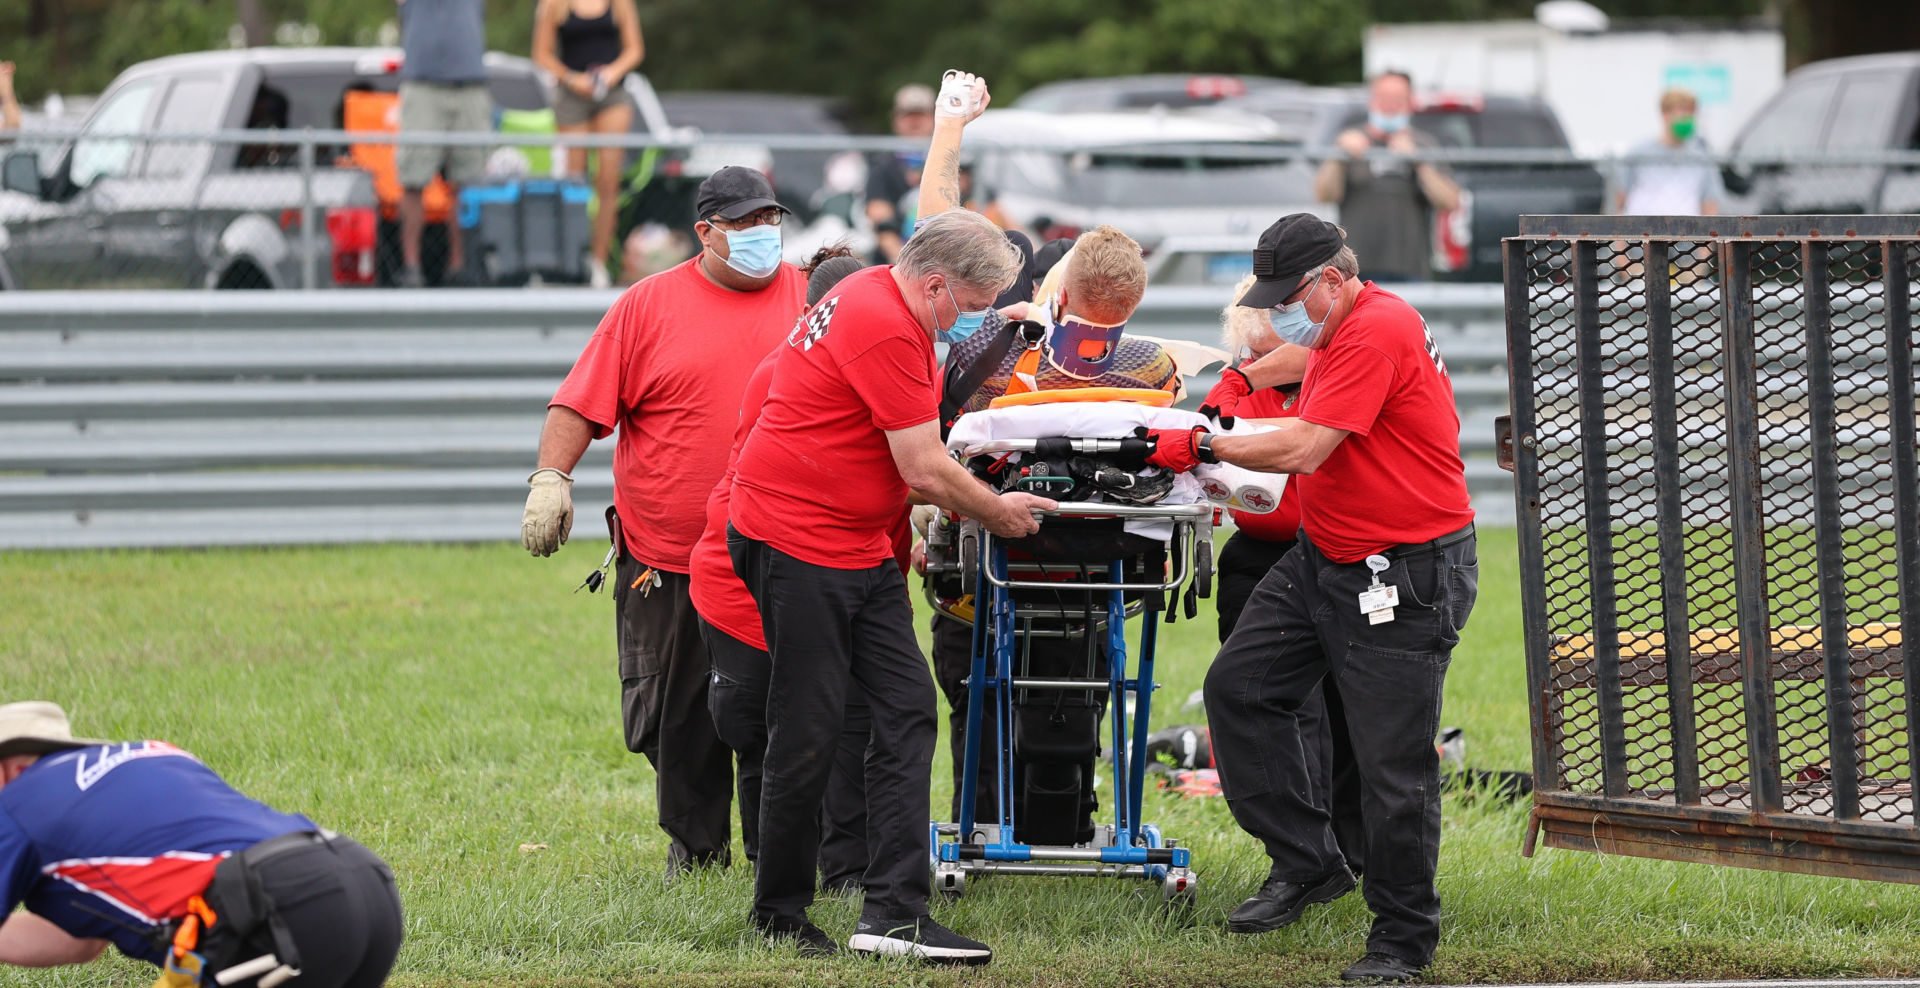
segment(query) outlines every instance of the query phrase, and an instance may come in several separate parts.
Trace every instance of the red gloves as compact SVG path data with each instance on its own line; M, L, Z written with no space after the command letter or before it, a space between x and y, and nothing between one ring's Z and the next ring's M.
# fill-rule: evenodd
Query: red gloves
M1201 415L1214 419L1226 428L1231 429L1234 423L1234 411L1239 401L1250 395L1253 390L1246 375L1237 368L1228 368L1222 371L1220 380L1207 394L1202 405L1198 410Z
M1148 464L1165 468L1178 473L1190 471L1200 464L1198 445L1199 438L1209 432L1204 426L1196 426L1189 429L1163 429L1147 430L1146 438L1153 446L1146 458Z

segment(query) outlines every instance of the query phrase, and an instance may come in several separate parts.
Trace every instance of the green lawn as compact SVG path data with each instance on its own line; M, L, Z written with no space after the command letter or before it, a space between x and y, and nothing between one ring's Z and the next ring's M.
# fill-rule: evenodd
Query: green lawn
M1367 916L1358 894L1313 914L1296 928L1252 939L1226 935L1223 915L1265 875L1263 860L1220 803L1149 795L1147 818L1193 846L1202 883L1198 907L1187 915L1162 910L1157 887L1106 881L1003 877L976 881L963 901L935 906L941 920L992 943L999 959L984 971L952 972L845 959L814 963L762 944L746 927L750 880L744 869L670 887L661 880L665 843L652 821L651 770L621 744L609 600L570 591L602 551L584 538L553 560L533 560L511 545L0 555L0 697L58 699L86 735L166 739L189 748L247 792L357 837L394 863L408 910L409 940L393 982L403 985L879 984L1228 985L1327 983L1362 950ZM1520 858L1524 808L1453 799L1448 803L1440 873L1447 920L1432 979L1444 982L1920 973L1920 891L1900 887L1543 850L1534 860ZM1452 665L1445 722L1466 728L1470 761L1479 768L1522 768L1529 764L1513 534L1483 534L1481 601ZM1211 613L1164 636L1156 727L1202 717L1180 709L1213 655ZM152 973L122 962L68 974L0 973L0 986L148 985ZM857 904L830 899L814 911L830 933L849 933ZM943 744L933 804L948 803Z

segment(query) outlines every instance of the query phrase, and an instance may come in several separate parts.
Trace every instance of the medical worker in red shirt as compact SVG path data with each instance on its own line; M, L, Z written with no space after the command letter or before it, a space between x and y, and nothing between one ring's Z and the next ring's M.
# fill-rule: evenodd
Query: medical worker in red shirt
M977 965L991 960L990 948L946 929L928 916L930 773L936 734L934 682L915 638L910 602L891 538L910 491L923 500L974 518L1001 537L1020 537L1039 530L1032 511L1054 503L1026 494L994 495L948 455L939 433L936 336L953 341L977 331L994 299L1013 282L1024 260L993 223L977 213L949 209L918 226L895 265L865 269L846 278L796 325L780 350L766 402L740 453L731 498L728 546L735 569L757 602L772 664L761 818L782 825L761 831L752 920L769 937L794 939L813 955L834 953L835 941L808 920L819 841L818 815L850 687L863 688L872 711L872 740L866 757L869 853L862 915L848 945L856 951Z
M614 461L615 503L622 537L615 575L616 628L625 738L630 751L645 754L656 771L658 824L671 838L668 873L730 861L733 752L717 737L708 708L710 660L689 595L689 555L704 526L706 501L726 464L742 391L752 370L780 341L804 308L806 276L781 259L781 222L786 214L765 177L756 170L731 165L717 171L698 187L696 229L702 253L627 290L608 312L551 402L523 520L523 545L535 555L551 555L572 527L571 472L591 441L618 432Z
M769 354L752 373L744 390L727 469L709 497L706 525L691 555L691 596L712 661L709 708L717 734L738 756L738 789L743 841L749 861L759 860L760 797L767 740L767 690L771 667L757 604L733 568L726 541L730 497L738 451L756 421L767 395L778 354ZM864 758L870 731L870 712L862 694L853 689L823 806L819 863L822 889L834 895L859 891L868 862ZM820 250L809 266L808 302L817 302L845 277L866 266L843 247ZM910 532L895 538L910 540Z
M1443 360L1421 316L1401 298L1359 279L1359 264L1339 228L1309 214L1292 214L1263 231L1253 256L1256 283L1238 304L1270 312L1271 329L1289 346L1233 376L1250 391L1302 379L1296 426L1256 436L1216 436L1205 429L1157 431L1151 461L1177 470L1216 461L1295 475L1303 518L1299 542L1258 584L1206 677L1205 694L1214 751L1229 806L1240 826L1263 843L1272 861L1269 880L1228 918L1230 931L1254 934L1291 925L1309 905L1333 900L1355 887L1324 804L1312 787L1297 713L1325 677L1333 679L1345 708L1353 757L1360 776L1366 853L1364 896L1374 916L1365 956L1341 974L1347 980L1408 981L1432 962L1441 907L1434 882L1441 822L1438 754L1435 750L1445 673L1477 590L1477 555L1452 388ZM1232 382L1209 395L1208 406L1229 417L1239 409Z
M1227 642L1256 586L1296 543L1300 525L1300 484L1289 482L1276 509L1263 515L1232 509L1234 530L1217 558L1215 597L1220 643ZM1365 844L1361 826L1359 779L1353 767L1343 707L1333 680L1324 678L1315 698L1300 707L1298 713L1308 766L1318 766L1314 781L1325 793L1338 843L1351 871L1357 876L1363 872ZM1242 366L1263 360L1286 346L1272 331L1266 312L1237 304L1257 284L1254 276L1248 275L1236 287L1222 313L1223 342ZM1249 392L1237 401L1235 415L1246 418L1295 420L1298 382L1283 387L1268 387ZM1223 373L1229 379L1243 371L1236 368ZM1306 352L1295 347L1297 359L1304 361Z

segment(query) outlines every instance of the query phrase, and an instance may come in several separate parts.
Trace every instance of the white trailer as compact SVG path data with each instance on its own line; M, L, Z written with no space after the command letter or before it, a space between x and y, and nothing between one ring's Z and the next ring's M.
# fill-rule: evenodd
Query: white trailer
M1667 88L1687 88L1699 98L1698 131L1712 147L1724 151L1741 124L1781 86L1785 67L1784 42L1778 27L1675 21L1650 21L1614 28L1603 15L1581 3L1586 15L1566 19L1567 4L1544 4L1537 20L1372 25L1365 36L1363 60L1367 77L1393 68L1410 73L1418 91L1540 96L1555 110L1576 153L1593 155L1618 154L1659 132L1658 98Z

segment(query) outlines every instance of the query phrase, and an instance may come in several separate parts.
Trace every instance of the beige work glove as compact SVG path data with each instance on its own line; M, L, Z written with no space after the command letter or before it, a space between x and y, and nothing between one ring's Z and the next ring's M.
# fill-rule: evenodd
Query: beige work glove
M565 472L555 468L540 468L527 478L531 488L524 510L522 528L523 546L534 556L551 556L570 534L573 520L571 493L573 478Z

